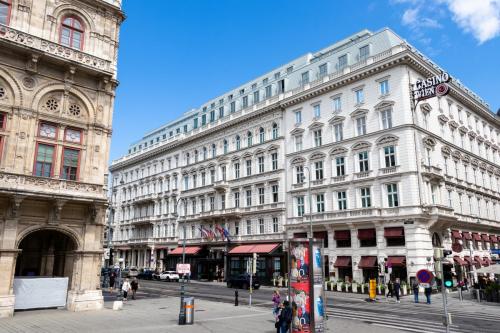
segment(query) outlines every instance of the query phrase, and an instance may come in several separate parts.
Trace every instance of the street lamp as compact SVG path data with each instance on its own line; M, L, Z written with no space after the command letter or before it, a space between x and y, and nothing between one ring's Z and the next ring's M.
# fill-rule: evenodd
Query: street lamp
M182 258L182 264L186 263L185 262L185 258L186 236L186 222L187 208L187 204L185 198L177 198L176 207L176 212L177 224L179 224L179 215L178 206L181 199L184 203L184 220L183 227ZM186 321L186 317L185 308L183 305L185 294L185 276L183 275L181 284L180 293L180 309L178 323L180 325L185 325Z

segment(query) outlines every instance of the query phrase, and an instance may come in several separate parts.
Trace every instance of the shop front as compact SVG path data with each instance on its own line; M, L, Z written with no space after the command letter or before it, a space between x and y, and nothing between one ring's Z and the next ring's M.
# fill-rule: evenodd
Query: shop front
M338 256L335 261L334 266L338 271L338 277L340 280L347 281L351 281L353 276L352 263L352 257L350 256Z
M375 256L362 256L360 261L358 265L358 268L362 269L363 273L363 281L364 283L368 283L370 279L377 279L379 274L378 273L378 266L377 257Z
M404 256L388 256L386 264L386 266L390 274L390 278L394 281L396 279L400 279L400 281L405 281L407 280L406 257Z

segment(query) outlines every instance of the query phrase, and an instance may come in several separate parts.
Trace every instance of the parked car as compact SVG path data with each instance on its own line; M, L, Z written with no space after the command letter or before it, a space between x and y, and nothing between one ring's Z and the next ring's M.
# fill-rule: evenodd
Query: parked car
M152 279L155 280L160 280L160 274L163 272L154 271L152 274Z
M250 283L250 275L246 273L235 276L229 277L227 281L227 287L230 288L236 288L249 289ZM252 283L253 289L259 289L260 287L260 283L255 274L252 278Z
M138 275L137 276L138 279L152 280L153 278L154 271L150 269L141 269Z
M160 280L168 282L173 281L179 282L179 275L174 271L165 271L160 274Z
M136 267L132 267L128 268L128 267L122 270L122 277L125 278L130 278L137 277L139 274L139 272Z

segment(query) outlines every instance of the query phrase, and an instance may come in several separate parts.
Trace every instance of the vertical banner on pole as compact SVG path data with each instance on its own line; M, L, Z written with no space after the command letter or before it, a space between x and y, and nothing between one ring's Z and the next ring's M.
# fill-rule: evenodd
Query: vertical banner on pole
M324 332L324 308L325 304L324 300L323 253L322 242L311 239L298 239L289 242L289 266L290 286L289 291L293 314L292 329L292 333L313 332Z

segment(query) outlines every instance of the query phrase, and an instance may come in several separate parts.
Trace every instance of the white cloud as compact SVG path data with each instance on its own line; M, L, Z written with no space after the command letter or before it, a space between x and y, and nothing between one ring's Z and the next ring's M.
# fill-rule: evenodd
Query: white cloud
M402 21L403 25L408 25L410 26L416 23L418 18L419 9L417 8L412 9L410 8L405 11L402 17Z
M450 11L452 12L454 21L463 29L467 32L471 33L481 44L500 35L500 0L445 0Z

